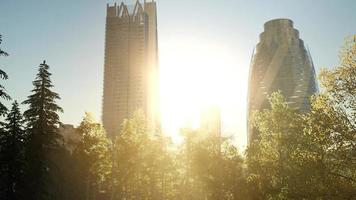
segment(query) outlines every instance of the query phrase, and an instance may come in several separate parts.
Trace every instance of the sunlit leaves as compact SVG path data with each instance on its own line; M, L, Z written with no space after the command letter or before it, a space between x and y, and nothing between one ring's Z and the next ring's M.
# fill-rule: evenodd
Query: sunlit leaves
M111 143L106 136L103 127L98 123L94 119L90 113L86 113L82 121L79 126L76 130L80 137L80 139L72 155L74 164L73 169L76 172L77 176L81 178L80 180L76 180L77 188L83 192L76 194L78 198L90 199L99 194L100 188L108 190L108 183L112 179L110 178L112 171Z
M309 113L299 113L295 110L290 109L287 104L279 93L272 94L270 98L271 109L259 111L254 116L254 124L258 130L260 138L252 143L247 150L247 160L249 175L247 180L252 191L259 191L254 198L289 199L293 198L323 199L332 197L334 199L348 199L356 195L356 161L356 150L355 146L356 136L355 115L356 109L355 105L356 99L356 70L355 60L356 54L356 42L354 38L346 41L345 48L341 51L340 64L337 68L330 70L322 70L320 78L323 88L322 93L315 95L311 100L311 109Z

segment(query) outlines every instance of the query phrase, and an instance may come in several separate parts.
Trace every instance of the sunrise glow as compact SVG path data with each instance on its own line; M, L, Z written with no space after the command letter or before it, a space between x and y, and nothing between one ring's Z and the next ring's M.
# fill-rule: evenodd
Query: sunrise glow
M175 39L173 38L161 43L160 54L161 100L162 122L165 133L171 136L175 142L180 141L179 133L179 129L187 127L194 128L199 128L199 122L200 114L202 109L211 105L217 105L221 108L222 114L222 134L228 136L239 131L240 136L245 132L244 128L244 124L239 124L238 114L245 112L246 104L246 87L248 70L246 66L239 65L238 55L234 55L229 49L227 45L221 44L217 42L199 39L192 37ZM235 128L238 123L238 129ZM242 142L236 141L240 144Z

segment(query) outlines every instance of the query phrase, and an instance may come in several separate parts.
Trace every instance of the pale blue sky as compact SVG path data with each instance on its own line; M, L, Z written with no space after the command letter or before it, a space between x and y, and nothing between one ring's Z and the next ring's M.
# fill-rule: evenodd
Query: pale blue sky
M4 83L11 96L19 101L23 101L29 94L38 64L46 59L51 68L55 89L63 99L59 103L64 109L61 119L66 123L77 124L85 111L91 111L100 119L102 92L103 74L104 40L106 3L111 3L115 1L99 0L0 0L0 32L3 36L2 48L8 52L10 57L0 57L0 64L9 75L9 80ZM267 1L223 0L158 0L158 29L160 50L160 54L169 54L167 46L174 41L184 43L181 39L197 40L196 44L200 42L206 42L220 45L229 50L230 55L236 55L236 67L248 71L249 63L252 51L258 40L258 36L263 30L264 22L276 18L291 18L294 22L294 26L300 31L300 35L310 49L317 71L322 67L333 66L338 62L337 58L338 52L343 43L345 37L356 33L356 0L271 0ZM245 116L244 111L235 115ZM169 70L169 66L160 66L166 70ZM246 94L241 94L241 98L245 98Z

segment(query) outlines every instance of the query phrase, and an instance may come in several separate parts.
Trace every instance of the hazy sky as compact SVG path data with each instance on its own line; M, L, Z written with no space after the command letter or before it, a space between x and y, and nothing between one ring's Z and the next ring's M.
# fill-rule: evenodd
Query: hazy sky
M237 138L244 142L245 136L245 107L247 74L252 51L258 40L258 36L263 30L264 22L276 18L289 18L293 20L295 28L299 30L301 37L310 49L317 71L321 68L335 65L338 61L337 55L345 37L356 33L356 1L352 0L272 0L268 1L224 0L158 0L158 28L160 57L164 60L161 64L162 74L167 76L162 80L169 80L172 73L178 70L172 59L183 60L189 51L181 50L176 48L192 48L191 53L194 58L194 50L202 49L209 53L198 55L215 55L215 51L221 57L216 57L215 61L220 59L229 59L228 63L235 68L230 71L236 73L236 77L227 88L229 93L235 93L229 102L240 101L239 105L229 111L225 128L228 132L235 133ZM0 0L0 32L3 36L2 48L8 52L10 57L0 57L0 66L8 73L10 78L4 84L11 96L19 101L23 101L29 94L38 65L45 59L50 66L56 90L63 99L59 102L65 111L61 116L62 121L66 123L78 124L86 110L92 112L100 120L103 79L104 37L106 8L106 4L114 1L86 0ZM184 72L189 76L189 69L185 65ZM190 100L195 97L185 97ZM230 73L230 78L235 76ZM181 77L182 82L186 77ZM195 75L198 81L199 75Z

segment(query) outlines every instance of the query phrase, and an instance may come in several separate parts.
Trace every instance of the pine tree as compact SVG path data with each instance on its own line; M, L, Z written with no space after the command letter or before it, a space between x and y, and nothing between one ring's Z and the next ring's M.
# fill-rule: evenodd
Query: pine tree
M0 98L7 100L9 100L11 99L9 95L6 92L4 86L0 84ZM0 115L5 115L7 111L7 109L4 104L0 102ZM4 71L0 69L0 78L4 80L8 79L8 76L5 71ZM0 56L8 56L8 53L7 53L0 48ZM0 36L0 45L2 41L2 39L1 34Z
M29 136L27 147L27 152L28 166L26 174L26 179L28 186L26 191L30 193L28 199L32 198L37 200L46 199L53 199L54 192L52 177L56 168L50 158L52 152L59 148L59 142L60 136L58 133L58 127L60 124L58 112L63 112L62 108L57 105L55 101L60 99L59 95L51 90L53 86L50 79L51 73L48 71L49 67L45 61L39 66L39 70L34 82L33 80L34 89L32 90L33 94L29 96L22 104L29 104L29 109L24 112L24 115L27 122L27 129Z
M6 122L4 128L4 132L0 140L1 144L0 155L0 171L2 182L0 193L1 199L22 199L20 194L21 190L23 177L24 167L24 153L25 133L23 129L23 118L20 111L17 101L12 104L12 110L7 114Z

